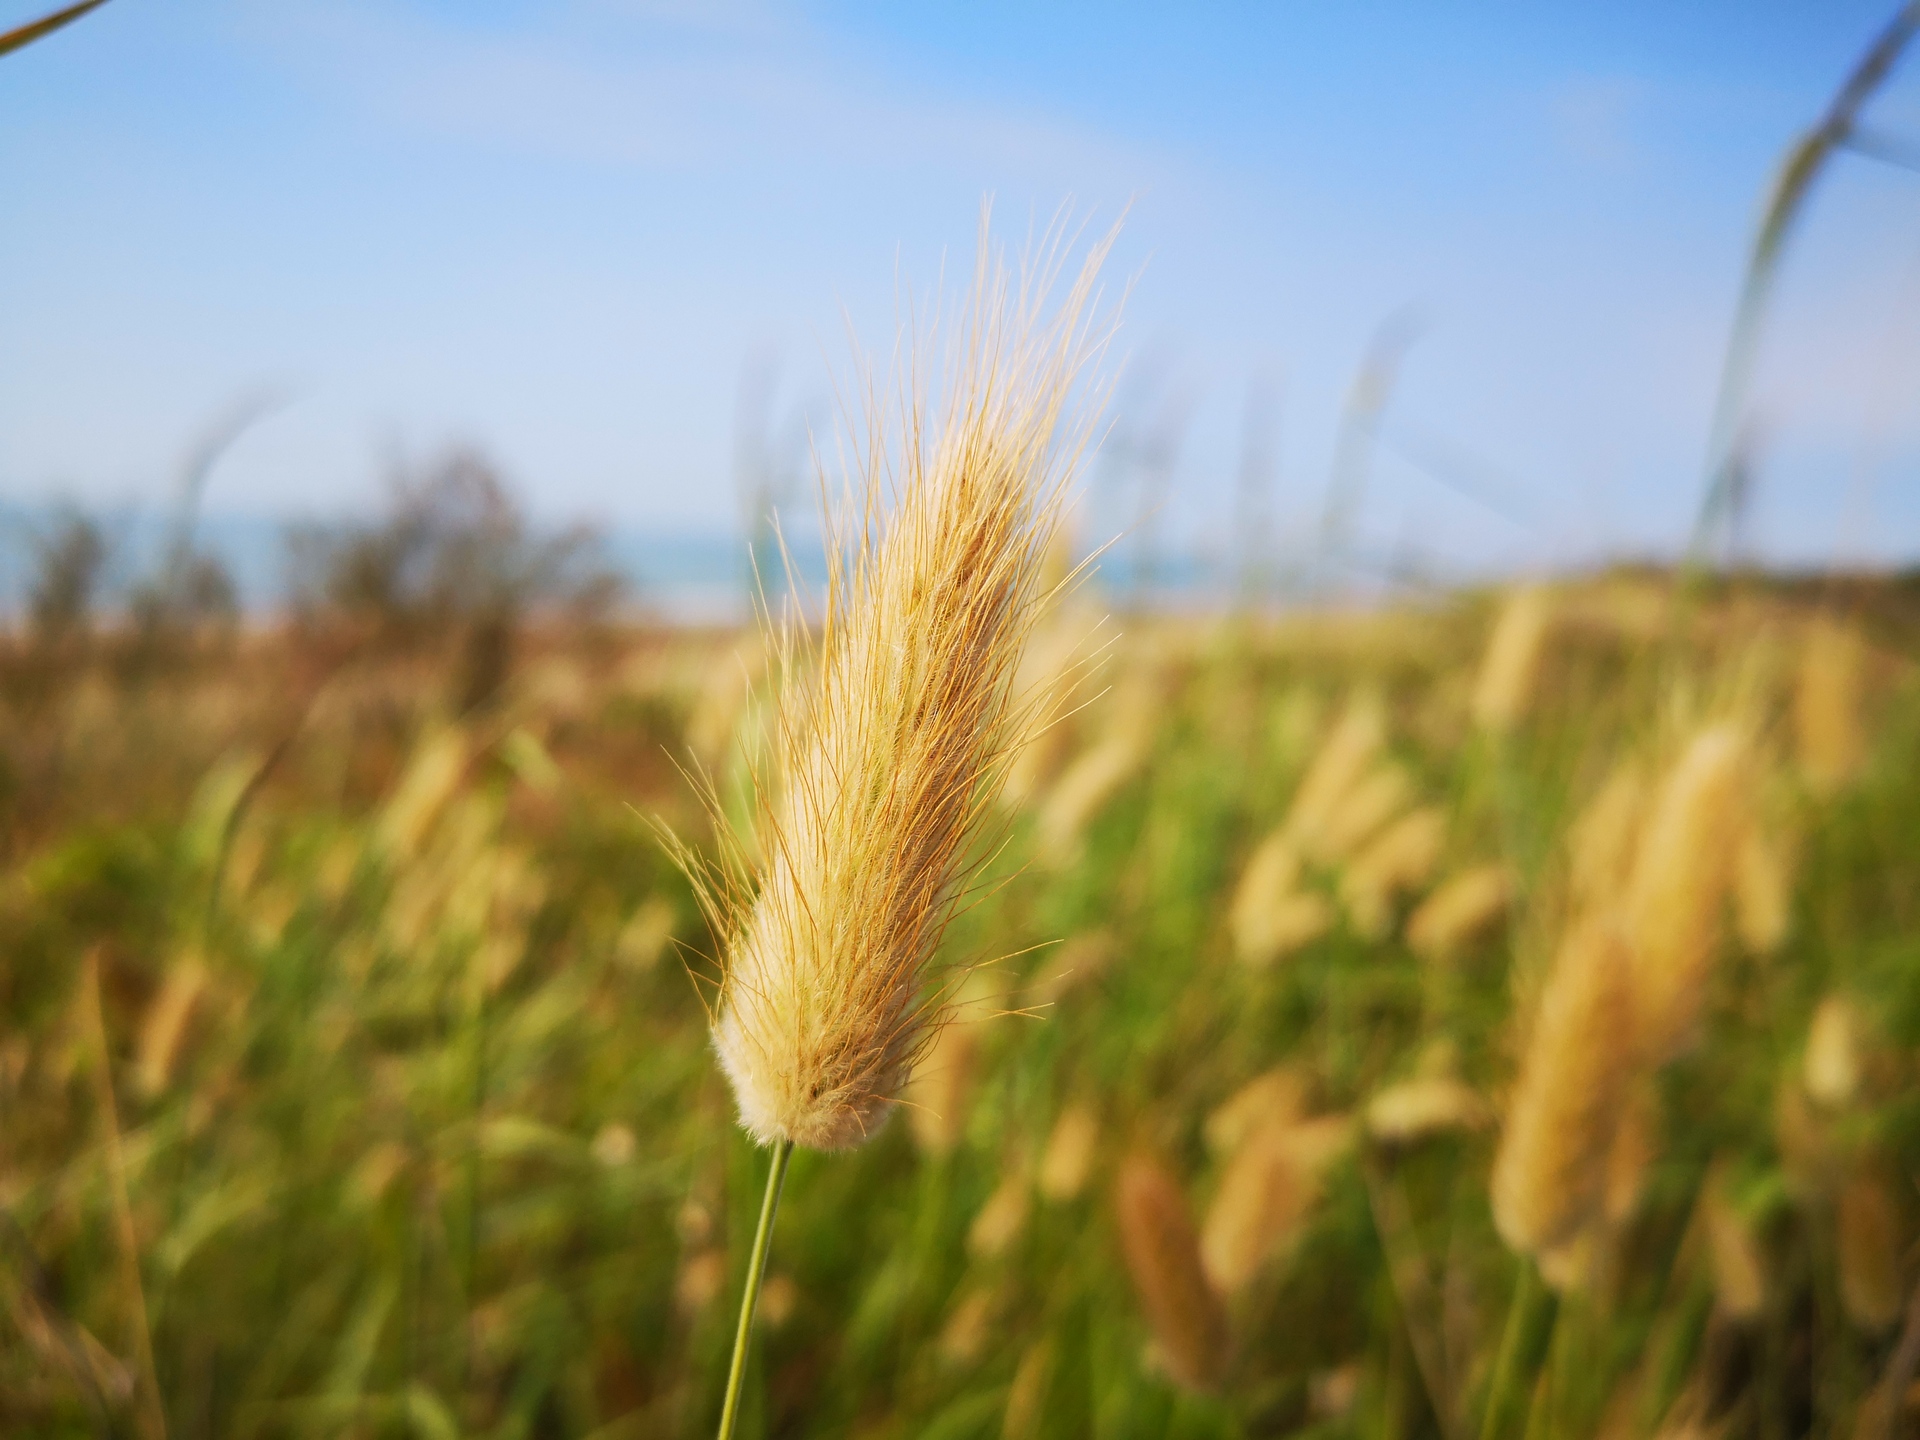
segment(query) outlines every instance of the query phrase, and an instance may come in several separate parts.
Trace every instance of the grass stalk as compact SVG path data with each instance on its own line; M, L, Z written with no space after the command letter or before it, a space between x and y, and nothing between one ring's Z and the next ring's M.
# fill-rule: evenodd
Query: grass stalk
M111 1069L111 1051L104 1026L98 954L90 954L84 965L82 983L86 1021L94 1047L96 1099L104 1129L106 1169L119 1246L125 1300L130 1312L129 1330L135 1353L139 1430L144 1440L165 1440L167 1429L151 1344L151 1335L140 1265L140 1248L126 1181L126 1165Z
M740 1397L753 1320L764 1276L768 1249L793 1145L791 1140L782 1139L774 1141L766 1189L748 1264L717 1440L731 1440L737 1422Z

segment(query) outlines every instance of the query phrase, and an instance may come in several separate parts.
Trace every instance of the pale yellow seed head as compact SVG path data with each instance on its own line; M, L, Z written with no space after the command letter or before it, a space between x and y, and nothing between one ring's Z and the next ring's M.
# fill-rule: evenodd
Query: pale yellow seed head
M1137 1153L1123 1161L1116 1180L1114 1202L1118 1233L1130 1277L1166 1370L1176 1383L1192 1391L1211 1391L1225 1368L1227 1319L1205 1275L1190 1210L1179 1184L1158 1161Z
M1793 889L1791 849L1784 836L1766 833L1756 822L1746 825L1734 867L1734 923L1743 948L1750 954L1763 957L1775 953L1786 940L1790 932Z
M1063 1203L1078 1196L1086 1184L1097 1155L1100 1136L1100 1121L1092 1107L1084 1103L1074 1103L1063 1110L1054 1125L1042 1153L1036 1180L1039 1191L1049 1201Z
M1259 1075L1246 1083L1208 1116L1203 1131L1207 1145L1216 1155L1231 1156L1252 1133L1271 1125L1289 1126L1305 1117L1311 1087L1310 1077L1297 1065L1283 1064Z
M1414 798L1413 786L1404 771L1395 765L1382 764L1363 776L1349 789L1327 815L1322 825L1305 839L1303 847L1309 857L1330 865L1348 858L1406 808Z
M1553 617L1551 591L1539 586L1524 586L1513 591L1503 605L1494 626L1475 684L1471 707L1474 720L1482 728L1499 734L1511 730L1523 719L1530 706Z
M1253 852L1243 872L1228 911L1228 924L1235 952L1241 962L1255 968L1267 966L1320 936L1333 925L1333 909L1319 893L1298 889L1302 864L1290 833L1284 828L1268 836Z
M1001 1298L997 1292L986 1288L977 1288L967 1292L955 1306L941 1331L937 1344L940 1356L947 1364L957 1367L969 1366L981 1359L990 1341L996 1315L1001 1306Z
M1619 1228L1634 1215L1645 1187L1647 1175L1660 1153L1661 1125L1658 1094L1650 1083L1642 1079L1629 1088L1606 1160L1602 1213L1608 1225Z
M1493 927L1506 912L1512 893L1511 875L1504 865L1487 863L1448 878L1419 905L1408 919L1405 933L1408 946L1419 957L1437 965L1452 958Z
M972 1098L980 1048L992 1021L1003 1012L1008 978L998 967L980 967L967 974L934 1030L932 1040L918 1060L902 1095L915 1144L925 1153L937 1156L950 1152L964 1132Z
M1323 742L1304 775L1291 804L1286 823L1287 831L1304 851L1315 853L1327 820L1370 768L1385 742L1385 720L1379 703L1371 698L1357 698L1350 702Z
M1031 1207L1031 1184L1024 1173L1016 1171L1007 1175L991 1194L969 1227L967 1245L970 1254L981 1259L991 1259L1003 1254L1018 1237L1025 1227Z
M206 998L210 979L207 968L196 956L178 959L169 969L159 991L142 1017L134 1076L138 1091L150 1098L159 1095L171 1084L196 1017Z
M1575 907L1584 910L1594 905L1614 905L1630 881L1641 826L1648 800L1648 785L1638 764L1629 760L1616 766L1573 824L1568 835L1570 886Z
M1366 1122L1369 1135L1382 1144L1408 1144L1447 1132L1476 1129L1489 1120L1488 1107L1477 1091L1462 1081L1449 1075L1418 1076L1385 1087L1373 1095L1366 1108Z
M910 381L892 432L876 404L869 412L863 471L827 548L831 567L822 630L804 658L788 654L754 836L761 865L702 872L704 904L727 949L713 1039L745 1129L763 1144L783 1140L830 1151L863 1143L887 1117L943 1008L931 961L973 864L979 824L1004 779L1006 760L1033 731L1035 712L1014 702L1017 661L1046 600L1038 582L1059 525L1063 492L1087 437L1065 414L1090 352L1085 322L1100 251L1050 319L1041 310L1048 273L1014 287L983 249L973 298L946 363L947 394L937 415Z
M1391 927L1394 907L1399 898L1426 885L1438 865L1447 833L1447 814L1437 806L1426 806L1408 813L1389 826L1352 860L1341 877L1340 896L1356 931L1367 939L1383 939Z
M1045 1405L1052 1382L1055 1366L1055 1347L1051 1336L1046 1336L1028 1347L1022 1356L1009 1389L1002 1425L1002 1440L1030 1440L1041 1433Z
M1086 829L1117 793L1139 772L1147 757L1136 736L1118 735L1103 739L1070 762L1041 806L1034 825L1040 855L1055 866L1067 866L1079 858Z
M1296 1123L1271 1122L1254 1131L1231 1156L1205 1218L1200 1237L1201 1258L1209 1283L1223 1296L1235 1295L1254 1279L1264 1266L1297 1238L1320 1193L1323 1173L1349 1141L1353 1127L1343 1116Z
M1803 1058L1802 1073L1806 1094L1824 1106L1836 1109L1847 1106L1858 1096L1863 1078L1864 1022L1857 1006L1848 997L1836 994L1825 997L1815 1009Z
M1868 656L1867 646L1856 627L1824 617L1808 627L1795 688L1793 712L1800 770L1809 788L1819 795L1830 795L1852 780L1866 756L1867 740L1863 709Z
M1748 782L1747 746L1740 730L1729 724L1714 724L1696 734L1667 774L1643 833L1627 898L1637 1033L1646 1057L1658 1063L1692 1044L1722 934L1743 817L1743 786Z
M1575 926L1561 941L1543 988L1504 1125L1491 1179L1492 1209L1500 1234L1514 1250L1537 1256L1571 1238L1599 1204L1633 1048L1633 1003L1625 948L1613 926L1590 919Z
M1334 904L1317 892L1308 891L1282 898L1266 915L1263 940L1256 946L1250 946L1242 952L1243 961L1255 966L1268 965L1299 951L1331 930L1337 917Z

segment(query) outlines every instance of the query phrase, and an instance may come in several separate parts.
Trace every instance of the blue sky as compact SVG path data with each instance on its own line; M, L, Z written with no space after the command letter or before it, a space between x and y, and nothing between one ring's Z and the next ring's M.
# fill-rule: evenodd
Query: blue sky
M1343 397L1373 333L1405 306L1421 317L1387 415L1398 444L1471 476L1478 500L1389 450L1378 456L1356 524L1368 548L1441 569L1532 566L1676 546L1696 504L1707 414L1749 232L1770 170L1890 12L1886 3L1616 4L803 5L772 0L118 0L0 67L0 498L159 506L206 426L252 393L287 398L230 453L211 481L209 507L253 516L327 513L376 503L384 466L464 440L493 453L540 514L663 531L735 524L734 421L744 373L771 373L774 434L831 423L832 379L854 335L884 353L900 301L970 259L982 195L1013 242L1065 203L1100 227L1127 210L1114 275L1134 282L1123 325L1120 429L1181 433L1163 517L1183 545L1230 544L1249 384L1275 396L1274 515L1283 535L1306 534L1322 508ZM1920 175L1844 157L1828 177L1786 269L1756 394L1763 448L1751 535L1762 553L1795 560L1895 558L1920 552ZM1875 126L1920 141L1920 63L1897 76L1872 111ZM1134 503L1112 483L1094 525L1125 524ZM0 0L0 22L37 14L38 0Z

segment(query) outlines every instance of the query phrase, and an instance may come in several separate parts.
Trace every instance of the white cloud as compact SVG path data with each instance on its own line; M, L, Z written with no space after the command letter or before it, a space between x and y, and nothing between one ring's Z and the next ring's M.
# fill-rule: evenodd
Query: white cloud
M558 160L671 169L756 165L803 159L815 166L955 169L1129 191L1170 172L1166 158L1059 117L932 91L917 92L835 53L790 11L749 0L709 7L684 0L595 0L539 12L539 23L513 29L467 27L413 7L358 0L284 0L249 11L249 31L316 87L418 131Z

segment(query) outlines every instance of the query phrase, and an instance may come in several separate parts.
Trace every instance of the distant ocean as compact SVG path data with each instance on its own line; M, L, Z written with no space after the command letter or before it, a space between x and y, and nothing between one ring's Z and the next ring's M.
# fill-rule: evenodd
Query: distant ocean
M600 562L626 582L625 609L634 614L690 625L735 623L750 615L755 573L744 536L722 530L650 531L630 526L600 529ZM221 560L234 584L244 613L269 617L285 603L288 591L287 522L274 518L211 513L195 523L194 544ZM109 547L98 603L110 613L142 579L156 573L170 539L169 519L153 511L88 511L101 528ZM34 581L37 547L61 520L59 509L0 504L0 614L19 615ZM1229 588L1224 567L1201 556L1162 556L1153 565L1151 590L1157 603L1202 604L1225 596ZM1116 553L1103 558L1090 582L1118 600L1148 590L1132 556ZM826 565L816 536L791 538L788 549L802 585L817 593ZM785 562L778 552L758 558L763 581L774 596L786 590Z

